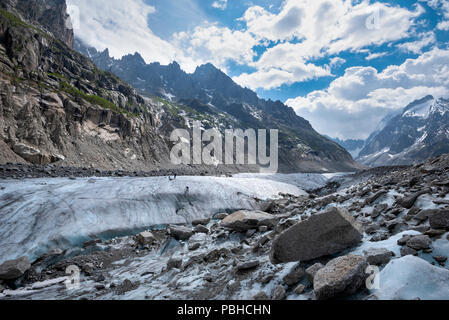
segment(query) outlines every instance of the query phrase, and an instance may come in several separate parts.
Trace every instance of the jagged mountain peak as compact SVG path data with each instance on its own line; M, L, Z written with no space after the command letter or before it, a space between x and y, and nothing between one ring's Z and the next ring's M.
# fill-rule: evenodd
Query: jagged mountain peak
M140 53L136 52L133 54L129 54L122 57L122 60L125 62L130 63L134 63L140 65L146 65L146 63Z
M267 100L259 98L257 94L250 89L241 87L236 83L224 72L210 63L205 64L197 67L194 73L188 74L175 61L168 65L162 65L156 62L144 65L130 62L130 57L114 60L95 56L91 57L98 67L104 70L112 72L129 83L140 92L148 96L155 96L169 101L187 108L179 111L179 115L183 116L190 112L186 117L191 120L194 116L206 122L208 126L223 128L261 128L280 129L280 161L283 171L324 171L328 170L351 171L361 168L344 148L317 133L312 127L308 121L298 116L293 109L278 101ZM86 48L76 47L81 52L87 52ZM173 103L169 108L173 113Z

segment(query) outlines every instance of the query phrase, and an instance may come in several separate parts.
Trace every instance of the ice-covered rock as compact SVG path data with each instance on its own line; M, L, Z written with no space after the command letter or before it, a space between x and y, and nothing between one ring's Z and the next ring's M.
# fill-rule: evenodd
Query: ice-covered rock
M422 259L411 255L398 259L392 260L379 274L380 285L378 290L373 290L373 292L380 300L412 300L418 298L422 300L445 300L449 299L449 270L434 266Z

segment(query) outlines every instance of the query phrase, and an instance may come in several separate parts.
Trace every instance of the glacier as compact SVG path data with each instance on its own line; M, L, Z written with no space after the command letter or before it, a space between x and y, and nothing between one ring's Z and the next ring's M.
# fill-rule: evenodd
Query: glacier
M247 177L179 177L172 182L166 177L136 178L82 178L74 180L66 178L18 180L0 181L1 186L5 189L0 191L0 262L26 256L32 261L54 248L66 249L76 247L89 240L96 239L105 239L132 234L156 226L188 223L195 219L209 217L219 212L242 209L254 210L259 208L263 200L274 198L280 193L299 195L306 194L300 186L314 186L323 185L327 180L320 175L304 175L302 180L297 174L290 184L285 177L278 181L252 175Z

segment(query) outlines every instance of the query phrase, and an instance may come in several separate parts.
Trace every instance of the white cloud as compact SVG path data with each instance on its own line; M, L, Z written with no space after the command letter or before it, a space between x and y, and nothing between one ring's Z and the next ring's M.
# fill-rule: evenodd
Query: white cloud
M334 80L326 90L315 91L310 93L306 96L288 100L287 104L295 109L298 114L308 119L319 132L344 139L349 138L366 138L375 128L378 122L389 112L403 108L409 103L430 94L436 96L449 96L449 50L434 49L423 54L416 59L409 59L399 66L391 66L380 72L371 67L356 67L348 68L343 76Z
M370 53L365 59L369 61L372 60L383 57L389 54L386 52L379 52L377 53Z
M346 63L347 61L348 60L339 57L335 57L330 59L330 66L333 67L337 67L342 65Z
M191 32L181 32L174 35L175 45L183 51L185 55L189 57L197 64L210 62L220 68L225 69L227 60L232 60L240 64L247 64L251 63L255 54L253 48L258 42L248 33L240 31L233 31L228 28L222 27L213 24L197 27ZM193 65L186 68L191 70Z
M227 8L228 0L217 0L212 3L212 7L217 8L215 9L225 10Z
M382 3L374 3L364 0L358 3L342 0L286 0L283 6L278 14L272 13L259 6L250 7L241 19L246 23L249 32L257 39L261 41L271 41L277 44L264 52L258 61L251 64L258 70L252 75L245 74L235 79L240 83L253 88L274 88L280 85L295 82L290 75L295 74L295 70L301 70L297 82L311 79L316 77L329 75L323 68L313 65L313 60L328 55L334 55L346 51L358 51L373 45L379 45L408 37L415 18L423 14L423 8L417 5L414 11L403 8ZM368 23L373 16L375 24ZM296 38L295 43L287 42ZM259 82L262 77L265 81Z
M442 30L448 31L449 29L449 1L447 0L420 0L418 1L425 2L431 7L436 10L439 10L443 18L443 20L437 24L437 29Z
M301 82L324 76L331 76L330 70L326 66L320 67L310 63L296 62L289 65L288 69L269 68L265 68L251 74L243 73L242 75L233 78L234 81L242 86L254 89L260 88L269 89L277 88L284 84L290 85L296 82Z
M68 5L77 6L80 13L80 29L76 31L77 35L87 44L101 50L108 47L111 55L118 58L129 53L139 52L147 62L158 61L162 63L169 63L177 58L180 55L176 48L167 42L154 35L147 26L147 17L155 12L155 8L144 3L144 0L131 0L127 1L115 0L98 0L94 1L88 0L67 0Z
M421 54L423 51L423 49L427 47L436 43L436 37L434 33L435 32L428 32L420 35L420 39L415 41L403 43L398 45L398 48L406 52L409 52L417 54Z

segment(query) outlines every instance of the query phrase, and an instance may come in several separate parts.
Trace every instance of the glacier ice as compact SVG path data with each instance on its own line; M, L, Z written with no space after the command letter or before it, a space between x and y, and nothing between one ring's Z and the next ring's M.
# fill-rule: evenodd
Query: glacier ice
M380 300L410 300L418 298L422 300L445 300L449 299L449 270L434 266L422 259L414 256L409 255L398 259L393 260L379 273L380 285L380 289L372 291Z
M71 180L64 178L15 181L9 180L1 182L5 189L0 191L0 262L26 255L32 261L56 246L62 249L71 248L91 239L100 238L110 238L157 225L186 223L194 219L208 217L218 212L229 209L258 209L258 198L263 200L277 196L280 192L296 195L304 194L301 188L292 184L254 177L241 178L209 177L179 177L172 182L166 177L153 177L149 178L104 178Z

